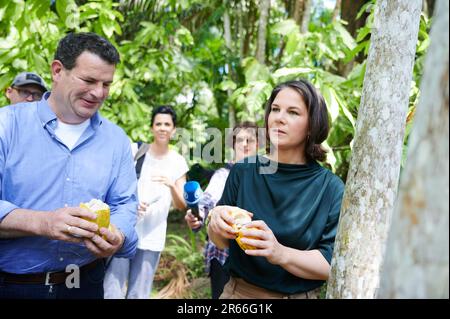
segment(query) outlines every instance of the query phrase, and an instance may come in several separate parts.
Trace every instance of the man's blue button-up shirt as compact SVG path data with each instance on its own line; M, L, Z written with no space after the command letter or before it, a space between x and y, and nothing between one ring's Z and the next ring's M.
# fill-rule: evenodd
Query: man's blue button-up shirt
M47 99L51 93L47 93L40 102L22 103L0 109L0 221L13 210L19 208L41 211L52 211L66 206L75 207L94 198L101 199L111 207L111 221L125 236L123 247L116 253L116 257L133 257L137 243L137 235L134 228L136 222L137 196L136 192L137 184L129 140L124 131L97 113L91 118L91 122L71 151L55 135L57 117L48 104ZM35 236L6 239L0 239L0 271L20 274L64 270L67 265L74 264L81 266L93 261L96 257L82 244L76 244Z

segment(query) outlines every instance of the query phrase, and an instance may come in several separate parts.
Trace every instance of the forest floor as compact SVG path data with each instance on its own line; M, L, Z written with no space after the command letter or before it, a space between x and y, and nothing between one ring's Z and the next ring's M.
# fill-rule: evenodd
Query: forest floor
M188 278L187 271L176 262L176 258L165 254L166 249L168 244L166 239L166 247L162 254L154 280L152 289L151 298L177 298L200 299L211 299L211 293L209 277L203 272L204 275L196 278ZM167 235L172 234L182 237L188 242L190 241L189 236L189 230L184 219L184 214L178 211L171 211L168 218ZM198 248L201 252L204 245L203 243L198 243Z

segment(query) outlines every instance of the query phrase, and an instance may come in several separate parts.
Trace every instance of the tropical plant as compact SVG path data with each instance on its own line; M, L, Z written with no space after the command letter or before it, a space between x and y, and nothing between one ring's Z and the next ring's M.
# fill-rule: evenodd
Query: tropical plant
M192 292L188 288L195 278L203 277L204 271L204 260L202 252L197 245L195 240L187 241L181 236L174 234L168 234L166 246L162 254L161 260L162 268L160 265L158 272L158 280L162 280L165 284L158 293L158 298L178 298L185 297L189 298ZM199 242L204 243L205 241L204 231Z
M218 167L195 156L196 148L201 149L211 141L207 129L212 126L223 132L236 121L254 120L263 125L264 105L274 86L280 82L301 77L308 79L319 88L327 103L331 122L331 132L324 146L329 147L328 166L342 179L346 180L365 71L364 58L369 50L375 0L370 1L360 9L359 16L369 15L354 39L347 30L346 22L333 18L333 9L325 8L322 1L313 1L313 10L309 24L299 25L300 17L294 15L293 1L272 0L266 28L265 63L260 63L256 58L260 9L256 0L102 0L16 0L0 2L0 90L5 90L17 73L25 70L34 71L42 75L47 83L51 83L50 66L58 40L70 31L93 31L107 38L119 48L122 62L117 67L115 78L108 98L101 110L102 115L122 127L133 141L150 141L149 118L153 107L162 104L174 105L179 117L178 125L192 133L188 141L178 141L174 147L185 146L189 165L199 163L209 168ZM419 96L419 87L423 69L423 59L429 44L430 19L422 13L410 98L405 139L406 145ZM184 243L174 238L168 239L169 252L163 254L182 264L188 264L184 277L191 278L202 275L201 256L192 236ZM7 105L7 99L0 95L0 105ZM340 70L341 65L351 65L345 73ZM358 55L360 63L350 63Z
M69 31L95 31L118 45L122 60L118 67L110 96L102 109L102 114L122 127L133 140L150 141L149 118L152 108L161 104L173 104L180 115L179 126L191 131L196 140L189 140L188 147L191 151L198 146L202 147L210 141L206 129L213 126L223 130L230 125L230 111L237 120L255 120L262 126L263 107L273 87L281 81L301 77L309 79L320 89L328 104L332 127L326 146L330 148L328 163L335 172L345 179L347 171L365 68L364 64L355 64L347 76L340 75L337 65L351 61L356 55L368 50L373 17L373 0L360 9L360 15L369 10L367 22L355 39L346 31L344 21L330 20L331 10L316 7L307 32L302 32L295 20L289 18L290 14L282 1L272 1L267 28L266 64L261 64L255 58L258 8L253 0L206 1L138 0L130 1L100 0L78 1L72 0L38 1L17 0L0 2L0 88L5 88L19 71L30 70L41 73L46 81L50 82L49 66L58 40ZM423 56L428 44L429 19L423 14L421 24L408 122L406 141L418 96ZM227 27L231 37L231 45L222 37ZM189 164L197 162L210 165L200 159L188 156ZM230 21L228 26L222 22L226 13ZM6 99L2 95L0 105L6 105Z

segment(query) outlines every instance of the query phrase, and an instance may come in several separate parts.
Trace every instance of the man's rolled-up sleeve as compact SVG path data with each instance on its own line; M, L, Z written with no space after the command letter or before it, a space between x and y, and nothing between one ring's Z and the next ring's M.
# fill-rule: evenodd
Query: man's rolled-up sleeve
M106 197L106 202L111 206L111 223L115 225L125 236L125 240L121 249L114 255L115 257L132 258L136 251L138 239L135 229L135 225L137 220L137 207L138 203L137 196L137 181L129 143L124 143L122 155L117 175L114 179L112 184Z

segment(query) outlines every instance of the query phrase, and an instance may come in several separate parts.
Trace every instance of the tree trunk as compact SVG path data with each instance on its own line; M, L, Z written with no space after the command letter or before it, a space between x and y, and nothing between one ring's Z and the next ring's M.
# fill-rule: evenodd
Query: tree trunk
M420 103L417 109L415 125L411 134L406 166L402 174L402 179L399 195L386 250L385 262L383 269L379 298L449 298L449 145L449 18L449 1L438 1L430 37L430 45L426 60L425 71L422 82Z
M311 13L312 7L312 1L310 0L304 0L304 7L303 14L300 31L302 33L307 33L310 20Z
M331 268L331 273L327 293L327 298L375 298L379 284L379 273L398 183L406 116L409 102L409 97L421 9L421 0L379 0L377 4L374 27L368 59L351 160L341 211L339 226Z
M312 0L293 0L293 2L289 3L290 8L288 8L288 17L293 18L299 27L301 33L305 33L308 31L308 27L310 20L311 13L312 7Z
M368 13L364 13L358 20L356 18L363 5L370 1L368 0L341 0L341 19L349 23L346 26L346 27L350 34L354 37L356 37L357 31L360 28L364 26L366 22L366 18L368 17Z
M294 19L297 24L297 25L301 26L304 9L304 1L306 0L294 0L292 8L293 10L292 14L292 18Z
M366 20L370 12L364 12L359 19L355 19L361 9L369 0L342 0L341 5L341 19L347 22L346 28L351 35L356 38L358 30L366 24ZM363 53L359 53L354 60L361 64L364 61L365 57Z
M422 10L428 18L432 17L434 13L435 1L436 0L424 0Z
M432 17L434 14L435 0L424 0L424 2L427 8L427 13L428 17Z
M349 24L345 25L347 31L353 36L351 37L356 38L358 29L364 26L369 13L365 12L359 19L356 19L357 15L361 9L363 5L367 3L370 0L338 0L341 2L340 11L341 20L345 21ZM353 69L355 61L361 63L365 60L365 56L363 52L360 52L355 58L347 63L339 62L337 66L338 70L338 74L346 77L350 72Z
M244 57L244 50L245 34L244 21L243 21L245 16L244 11L244 7L241 1L238 4L239 11L237 19L238 21L238 25L239 43L240 41L239 48L239 54L240 60L241 62Z
M227 48L231 51L232 49L231 30L230 16L229 15L228 10L225 10L224 15L224 34L225 44Z
M335 21L340 14L341 4L342 0L336 0L335 8L334 8L332 16L332 21Z
M249 55L250 49L250 45L252 41L252 38L255 32L255 23L256 19L257 9L253 1L254 0L250 0L249 2L248 0L248 12L244 25L245 31L246 31L244 40L242 53L243 53L242 57L246 57Z
M228 122L229 128L233 128L235 126L236 122L236 114L234 106L230 102L228 110Z
M261 0L260 5L260 14L258 24L258 38L257 47L256 58L261 64L265 63L266 44L267 28L268 19L270 6L270 0Z
M227 48L231 53L232 50L231 29L230 17L228 11L229 10L225 10L224 17L224 32L225 44ZM228 124L230 128L233 128L236 122L236 116L234 106L233 104L229 102L232 93L230 89L227 90L228 102ZM231 78L231 67L227 62L226 67L227 70L228 68L228 72Z

